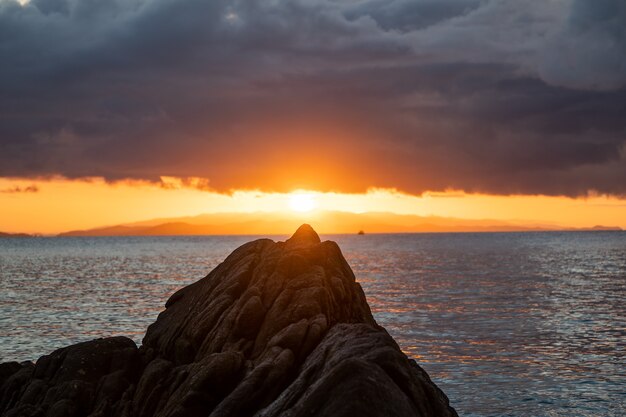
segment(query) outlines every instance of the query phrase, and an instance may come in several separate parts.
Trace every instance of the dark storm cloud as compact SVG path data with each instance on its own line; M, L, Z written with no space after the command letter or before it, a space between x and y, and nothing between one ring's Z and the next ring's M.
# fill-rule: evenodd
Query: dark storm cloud
M0 1L0 176L42 176L60 174L71 178L101 176L111 180L138 178L157 181L160 175L207 178L211 186L221 190L240 187L282 189L300 185L359 192L369 187L396 187L412 193L450 188L481 192L580 195L592 191L617 195L626 195L626 7L622 0L581 1L447 0L341 1L319 0L139 0L102 2L91 0L35 0L22 6L12 1Z
M567 20L560 31L550 41L540 73L550 82L569 87L583 87L606 90L623 87L626 83L626 2L618 0L574 0Z
M479 7L481 3L486 3L486 0L398 0L394 1L382 0L372 0L374 1L356 2L352 3L351 7L347 7L343 15L350 19L354 19L366 16L372 18L385 30L392 30L409 31L433 25L447 19L466 14Z

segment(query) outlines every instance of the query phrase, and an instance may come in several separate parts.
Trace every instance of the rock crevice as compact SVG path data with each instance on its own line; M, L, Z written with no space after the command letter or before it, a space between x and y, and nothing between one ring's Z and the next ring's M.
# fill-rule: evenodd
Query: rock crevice
M310 226L304 225L285 243L262 239L245 244L237 249L206 277L174 293L166 303L166 308L148 329L139 349L132 340L122 337L100 339L63 348L41 358L35 363L0 363L0 416L183 417L229 416L288 417L313 416L456 416L445 395L416 363L406 357L386 331L375 322L362 290L335 242L323 242Z

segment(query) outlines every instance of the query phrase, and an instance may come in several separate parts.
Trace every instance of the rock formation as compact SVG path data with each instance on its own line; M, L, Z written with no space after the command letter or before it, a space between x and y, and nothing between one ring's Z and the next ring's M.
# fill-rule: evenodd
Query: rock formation
M416 363L405 356L385 330L375 322L361 288L337 245L331 241L322 242L310 226L304 224L286 243L260 239L241 246L207 276L173 294L155 323L149 326L141 348L126 337L105 338L69 346L42 357L35 363L5 363L0 365L0 415L8 417L19 416L71 417L76 416L174 417L217 416L241 417L360 416L456 416L445 395Z

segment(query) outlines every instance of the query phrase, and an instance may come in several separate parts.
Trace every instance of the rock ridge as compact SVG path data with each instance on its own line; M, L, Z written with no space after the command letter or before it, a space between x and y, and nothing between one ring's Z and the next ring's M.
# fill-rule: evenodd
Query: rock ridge
M336 243L322 240L309 225L303 225L285 242L260 239L242 245L204 278L177 291L166 302L165 309L148 328L141 347L126 337L113 337L81 343L57 350L33 363L0 363L0 415L38 417L118 416L127 417L211 417L389 416L457 416L445 395L416 363L405 356L388 333L374 320L362 289Z

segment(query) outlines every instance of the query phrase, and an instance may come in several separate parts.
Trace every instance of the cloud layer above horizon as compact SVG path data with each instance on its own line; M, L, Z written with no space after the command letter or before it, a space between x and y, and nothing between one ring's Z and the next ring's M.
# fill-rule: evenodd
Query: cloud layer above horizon
M0 177L34 177L56 175L74 178L101 176L109 180L132 179L158 180L162 176L206 178L215 190L250 188L284 191L296 187L355 192L372 187L394 188L411 193L449 189L498 194L536 194L581 196L590 192L626 196L626 3L622 0L235 0L33 0L22 5L14 0L0 0Z

